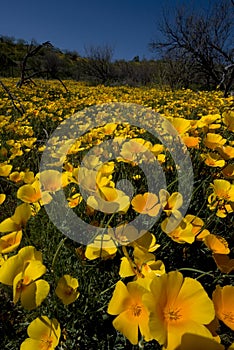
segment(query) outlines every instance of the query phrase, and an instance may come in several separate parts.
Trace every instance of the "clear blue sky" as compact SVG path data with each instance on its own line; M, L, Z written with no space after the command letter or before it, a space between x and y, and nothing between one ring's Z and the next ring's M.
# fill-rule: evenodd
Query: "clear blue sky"
M84 46L88 47L91 45L111 45L114 49L114 59L122 59L131 60L134 56L139 55L140 59L144 58L152 58L152 54L148 49L148 44L157 34L157 23L161 20L163 9L170 10L175 4L189 3L185 0L81 0L9 0L1 2L0 11L0 35L13 36L17 39L21 38L27 41L34 39L38 42L50 41L56 47L63 49L74 50L83 56L85 55ZM200 7L207 7L212 0L194 0L189 2L191 6Z

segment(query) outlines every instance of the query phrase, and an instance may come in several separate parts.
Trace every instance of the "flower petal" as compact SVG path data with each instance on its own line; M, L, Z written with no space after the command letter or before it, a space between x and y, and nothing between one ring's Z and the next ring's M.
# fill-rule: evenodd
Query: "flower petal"
M126 300L130 297L128 290L126 286L122 281L118 281L115 288L112 298L108 306L108 310L107 311L108 313L113 315L117 315L124 311L126 308L125 304Z
M182 305L186 317L187 312L187 320L192 320L198 323L203 324L208 324L214 319L215 315L214 307L212 301L208 296L200 282L188 277L186 277L177 298L177 303ZM196 300L196 302L192 304L191 300Z
M21 344L20 349L21 350L41 350L42 348L42 342L41 340L37 340L29 338L28 338Z
M120 332L135 346L138 342L138 320L131 317L131 312L130 310L126 310L116 317L113 322L113 326Z

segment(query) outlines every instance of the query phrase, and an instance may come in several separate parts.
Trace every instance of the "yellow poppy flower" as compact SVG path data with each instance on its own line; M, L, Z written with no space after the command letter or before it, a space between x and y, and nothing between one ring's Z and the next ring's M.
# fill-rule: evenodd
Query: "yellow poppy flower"
M197 120L197 127L200 128L208 127L213 123L219 121L221 120L219 119L221 119L219 114L215 114L215 115L210 114L208 115L202 116L198 122Z
M16 171L14 172L13 172L9 175L9 179L14 182L17 183L21 181L23 181L24 177L24 172L20 172Z
M9 176L9 175L11 172L13 166L8 164L2 163L0 165L0 176L4 176L5 177Z
M153 263L155 260L155 255L152 253L150 253L143 248L135 245L133 253L134 259L135 264L139 267L139 271L141 271L141 268L143 265Z
M153 262L147 263L142 265L141 270L141 276L138 275L137 282L139 283L141 279L142 281L141 286L142 284L145 288L149 289L151 282L155 277L155 276L159 277L160 276L166 272L164 263L160 260L156 260Z
M78 172L78 169L77 172L79 175L78 180L79 186L80 186L85 190L89 191L90 192L94 192L94 194L97 190L97 186L96 182L97 172L93 170L88 169L88 168L83 167L79 170L79 174ZM110 181L110 179L106 177L105 176L106 182L107 185Z
M0 205L3 204L6 198L6 195L4 194L0 194Z
M46 191L42 192L40 188L40 183L39 179L35 178L37 179L31 184L26 184L20 187L17 192L17 198L21 199L23 202L28 203L40 203L41 205L49 203L52 199L48 191Z
M221 287L217 285L215 290L212 295L213 302L214 304L216 315L218 318L220 320L231 329L234 330L234 286L228 285Z
M219 154L213 153L209 153L205 154L201 154L201 157L204 161L207 166L214 167L224 167L225 165L225 160L218 155Z
M214 340L210 338L195 334L191 333L187 333L182 336L180 346L175 349L176 350L197 350L199 349L204 350L202 349L211 350L225 350L225 347L221 344Z
M135 276L137 272L135 270L135 264L130 260L126 257L122 257L121 260L121 262L119 272L120 277L123 278L128 277Z
M1 147L0 150L0 156L4 158L7 158L8 151L7 150L5 147Z
M79 152L81 143L81 140L76 140L76 141L72 143L71 147L69 148L65 154L67 153L68 155L71 154L77 154ZM61 148L60 151L61 153Z
M43 191L54 192L59 190L62 186L62 175L59 171L53 170L45 170L38 174L37 173L37 178L39 178L41 184L43 185L42 188Z
M215 149L218 147L222 146L226 143L226 139L223 139L221 135L213 133L207 133L206 137L204 141L205 146L209 148L214 150Z
M112 135L113 133L116 129L118 124L116 123L108 123L101 129L103 129L103 133L106 135Z
M67 198L69 207L72 208L74 208L80 204L83 199L80 193L77 193L75 194L71 197Z
M112 176L113 175L107 174L103 174L99 172L98 171L97 176L96 176L94 172L94 174L96 177L95 180L95 185L96 191L99 191L102 195L102 189L105 188L114 188L115 186L114 182L112 180L111 182Z
M166 350L175 350L176 347L180 345L182 336L187 333L192 331L195 334L207 337L211 337L211 334L205 325L210 323L214 319L215 315L214 307L212 302L199 282L191 278L183 278L183 275L177 271L173 271L158 277L154 278L150 286L151 293L145 294L143 296L143 302L150 312L149 319L149 327L151 336L158 341L160 345L164 345Z
M166 155L164 154L159 154L157 157L157 161L161 164L165 163L166 159Z
M34 182L35 180L34 173L31 171L27 171L24 173L24 177L23 180L25 184L30 184Z
M149 291L135 282L130 282L126 285L122 281L118 281L115 288L112 298L109 303L107 312L112 315L118 315L113 322L113 326L120 332L135 346L138 342L138 327L140 330L140 332L147 342L151 339L149 331L148 324L149 321L148 312L142 301L142 296Z
M77 290L79 284L77 279L72 277L69 275L65 275L59 279L55 292L59 299L61 299L64 305L68 305L73 302L77 299L80 293Z
M22 143L22 146L26 146L28 148L32 148L33 144L35 143L37 139L35 138L26 138L28 139L24 139Z
M222 173L225 178L228 179L233 180L234 178L234 164L228 164L223 170L222 168Z
M0 267L4 264L7 259L7 256L5 255L0 254Z
M38 202L41 198L41 196L40 183L38 179L31 184L27 184L20 187L17 192L17 198L18 198L27 203L33 203Z
M111 186L110 187L103 184L100 187L100 183L99 185L98 192L92 196L88 196L87 202L88 206L92 207L93 209L101 211L105 213L123 212L123 213L127 212L128 209L130 205L130 201L128 196L122 191Z
M232 110L228 111L225 111L223 114L223 121L227 128L229 130L233 132L234 132L234 111L230 111Z
M163 152L165 148L164 145L160 144L157 144L153 145L150 149L151 152L156 156L157 156Z
M50 288L48 282L43 280L38 280L38 278L42 276L46 271L46 267L39 261L35 260L29 262L25 269L16 275L13 281L13 301L15 305L20 299L22 305L25 309L30 310L34 309L41 305L42 301L47 297Z
M135 211L142 214L146 214L153 217L153 216L157 216L161 208L161 204L158 201L158 196L155 194L147 192L144 195L140 194L136 195L132 200L131 203Z
M97 183L98 181L99 175L100 177L107 176L111 175L114 171L115 165L113 161L109 161L111 162L107 162L103 164L102 164L98 170ZM98 161L99 162L100 162L99 158L95 157ZM99 166L99 163L96 165Z
M150 142L140 138L134 138L124 143L123 145L120 153L124 160L126 160L135 164L141 163L143 160L148 161L152 160L152 162L155 158L152 151L152 154L150 151L152 145Z
M50 320L47 316L40 316L31 322L27 329L28 337L20 346L20 350L51 350L55 349L58 344L61 335L61 331L60 326L57 320L55 319Z
M230 184L230 182L226 180L219 179L215 179L213 184L211 184L212 189L213 187L213 193L208 197L210 198L209 202L211 203L213 199L215 200L217 196L219 198L217 199L222 199L226 201L234 202L234 185Z
M232 159L234 158L234 147L230 146L221 146L223 147L218 147L217 150L219 153L225 160Z
M134 276L138 278L148 279L149 284L155 276L160 276L165 273L165 266L161 260L155 260L155 256L153 254L140 252L142 253L136 252L135 251L134 261L126 257L122 257L119 272L120 277L124 278ZM145 288L147 288L147 284L146 283Z
M233 211L232 204L233 201L234 203L234 185L232 185L229 181L221 179L216 179L211 186L213 189L213 193L209 195L208 200L208 207L212 210L213 210L217 208L218 210L216 215L221 217L225 217L228 213Z
M181 218L181 213L177 210L182 206L183 202L183 198L182 195L178 192L174 192L174 193L170 195L169 192L164 189L161 189L159 192L159 196L160 202L162 206L163 210L167 215L168 216L172 215L176 218Z
M116 189L112 187L105 186L101 186L100 188L99 186L99 192L102 198L106 201L112 202L116 200L117 199L119 194L117 189Z
M42 256L41 252L36 250L35 247L31 246L27 246L20 249L17 255L12 256L7 259L3 264L0 269L0 282L7 285L12 286L13 284L14 279L18 273L23 272L30 261L38 261L42 263Z
M184 219L186 222L191 223L192 227L192 232L196 238L197 239L199 240L203 238L210 233L207 229L202 229L202 228L204 225L204 221L198 217L194 215L188 214L187 214Z
M102 164L102 163L99 157L95 155L89 155L89 156L87 155L82 161L82 166L85 168L92 170L96 170L103 165ZM113 172L112 170L111 172ZM114 170L114 167L113 168Z
M132 225L124 224L122 224L112 228L111 227L107 229L107 234L122 245L125 245L136 240L137 236L138 238L140 234L138 230Z
M22 237L22 231L20 230L21 231L12 232L8 234L1 237L0 240L0 253L4 254L8 254L10 252L14 251L19 245L21 241Z
M146 233L140 236L141 237L135 240L130 244L134 247L137 246L142 248L146 250L148 252L153 252L161 246L158 244L156 244L156 236L149 232L146 232ZM140 233L141 235L141 232Z
M126 146L122 148L126 148L129 152L139 153L138 152L142 153L140 152L145 152L152 147L152 146L151 142L144 140L146 139L138 138L132 138L132 139L124 143L124 146Z
M31 215L31 209L29 204L25 203L22 204L16 207L14 215L4 220L0 223L0 232L8 232L19 231L26 226L26 224L29 219Z
M190 244L194 242L195 238L193 231L193 227L191 223L187 222L186 220L182 220L179 225L175 228L171 229L171 225L169 220L171 220L171 218L166 218L161 224L161 228L163 232L164 232L174 241L178 243L188 243ZM173 226L173 222L172 220L172 224Z
M93 243L87 245L85 253L86 258L90 260L94 260L95 259L100 258L104 259L113 258L117 251L117 246L118 244L113 238L106 234L102 235L98 235L95 239Z
M199 137L187 136L186 135L182 137L183 142L185 143L186 147L191 148L199 148L200 139Z
M180 135L182 135L189 131L189 130L191 127L190 121L185 119L185 118L174 117L172 118L168 118L170 122L174 127Z

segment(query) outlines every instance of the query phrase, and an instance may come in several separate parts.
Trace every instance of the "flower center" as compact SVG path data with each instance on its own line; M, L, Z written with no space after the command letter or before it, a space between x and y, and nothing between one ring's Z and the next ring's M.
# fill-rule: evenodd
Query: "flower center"
M23 290L32 280L30 277L26 276L24 276L24 278L19 281L18 282L16 287L16 291L19 292Z
M142 311L142 307L138 304L134 304L136 305L132 305L131 310L132 308L132 313L134 317L138 317L140 316Z
M229 200L230 197L228 192L226 191L224 191L220 190L217 195L218 197L222 199Z
M69 296L73 294L74 290L72 287L68 286L65 291L65 294Z
M171 308L164 310L164 317L167 322L174 321L180 320L179 319L183 316L180 313L181 308L169 309Z
M40 349L43 350L51 350L53 347L53 341L50 337L49 339L43 340L41 340Z

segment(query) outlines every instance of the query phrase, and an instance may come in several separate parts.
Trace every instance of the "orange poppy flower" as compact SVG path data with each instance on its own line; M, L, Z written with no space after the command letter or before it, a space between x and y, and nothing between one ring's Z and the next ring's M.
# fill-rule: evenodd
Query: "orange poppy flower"
M5 254L9 254L7 253L11 252L16 249L19 245L21 241L22 237L22 231L20 230L21 231L12 232L8 234L1 237L0 240L0 253Z
M218 254L229 254L230 252L227 241L222 237L217 235L211 234L209 234L204 237L203 241L205 244L213 253Z
M214 307L212 302L200 283L196 280L188 277L183 278L183 275L177 271L173 271L159 277L155 277L151 283L150 287L151 293L145 294L143 296L143 302L149 310L149 329L152 337L159 342L160 345L163 345L166 350L174 350L180 345L182 336L187 333L192 331L195 334L207 337L211 337L211 334L205 325L210 323L214 319L215 315Z
M158 196L155 194L147 192L144 195L140 194L136 195L132 200L131 203L135 211L142 214L146 214L150 216L157 216L161 208L161 204L158 201Z
M220 320L224 323L231 329L234 331L234 286L228 285L221 287L217 285L215 290L212 295L213 302L214 304L216 315L218 318Z
M199 148L200 139L199 137L187 136L183 136L182 139L185 144L188 148Z
M228 274L233 271L234 271L234 259L230 259L228 255L226 254L215 254L217 253L213 254L213 259L214 259L217 266L221 272Z

